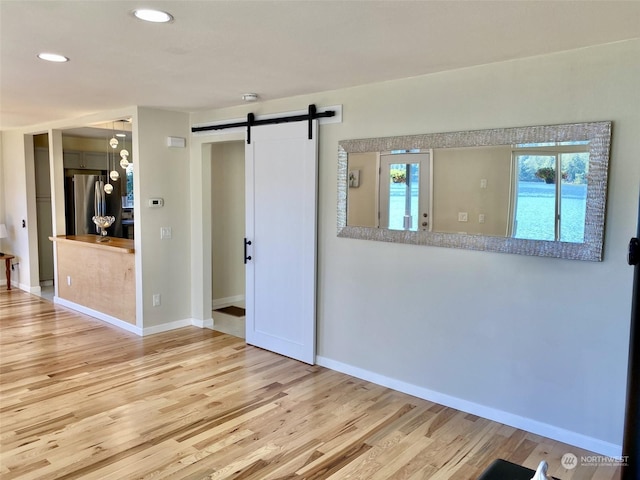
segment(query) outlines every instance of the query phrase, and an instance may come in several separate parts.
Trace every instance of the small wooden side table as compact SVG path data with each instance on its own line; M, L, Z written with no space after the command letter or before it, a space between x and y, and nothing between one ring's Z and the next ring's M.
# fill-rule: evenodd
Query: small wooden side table
M7 254L2 254L4 255L0 255L0 260L4 259L5 263L6 276L7 286L7 290L11 290L11 260L16 256Z

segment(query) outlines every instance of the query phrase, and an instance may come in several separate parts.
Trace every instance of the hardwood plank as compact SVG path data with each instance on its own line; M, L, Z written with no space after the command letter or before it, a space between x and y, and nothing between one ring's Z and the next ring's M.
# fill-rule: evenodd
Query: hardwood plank
M261 480L360 479L364 480L475 479L495 458L502 458L533 468L543 459L549 462L551 472L564 480L618 480L620 469L606 466L583 466L567 472L559 461L565 452L590 456L589 452L426 401L317 366L311 366L246 345L243 340L220 333L191 327L142 338L90 317L62 308L18 290L0 292L0 475L3 479L81 479L85 480L124 479L228 479Z

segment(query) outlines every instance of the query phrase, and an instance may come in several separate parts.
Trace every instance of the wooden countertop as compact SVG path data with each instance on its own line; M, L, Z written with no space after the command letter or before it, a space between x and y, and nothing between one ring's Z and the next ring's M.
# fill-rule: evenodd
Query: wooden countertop
M115 250L122 253L134 253L134 240L112 237L108 237L108 241L99 243L100 235L59 235L61 236L49 237L50 240L56 242L73 242L79 246L112 250Z

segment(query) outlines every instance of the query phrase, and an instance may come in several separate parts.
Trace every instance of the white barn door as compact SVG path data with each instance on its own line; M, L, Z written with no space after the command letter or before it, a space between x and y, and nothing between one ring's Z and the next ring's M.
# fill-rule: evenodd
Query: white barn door
M246 341L250 344L311 364L315 364L316 272L317 147L317 120L313 120L312 140L308 140L308 122L299 122L251 127L251 143L246 145L245 155L246 169L246 257L246 287Z

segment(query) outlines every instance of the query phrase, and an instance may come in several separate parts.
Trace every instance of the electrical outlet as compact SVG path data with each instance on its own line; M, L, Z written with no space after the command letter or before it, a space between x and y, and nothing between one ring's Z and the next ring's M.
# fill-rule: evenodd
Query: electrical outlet
M161 239L171 239L172 237L172 231L171 227L161 227Z
M480 182L480 188L482 189L486 189L487 187L487 179L481 179Z
M468 222L468 213L466 212L459 212L458 215L458 221L461 222Z
M478 223L483 224L485 223L485 214L479 214L478 217Z
M153 294L152 299L152 306L160 306L161 302L161 298L160 294Z

